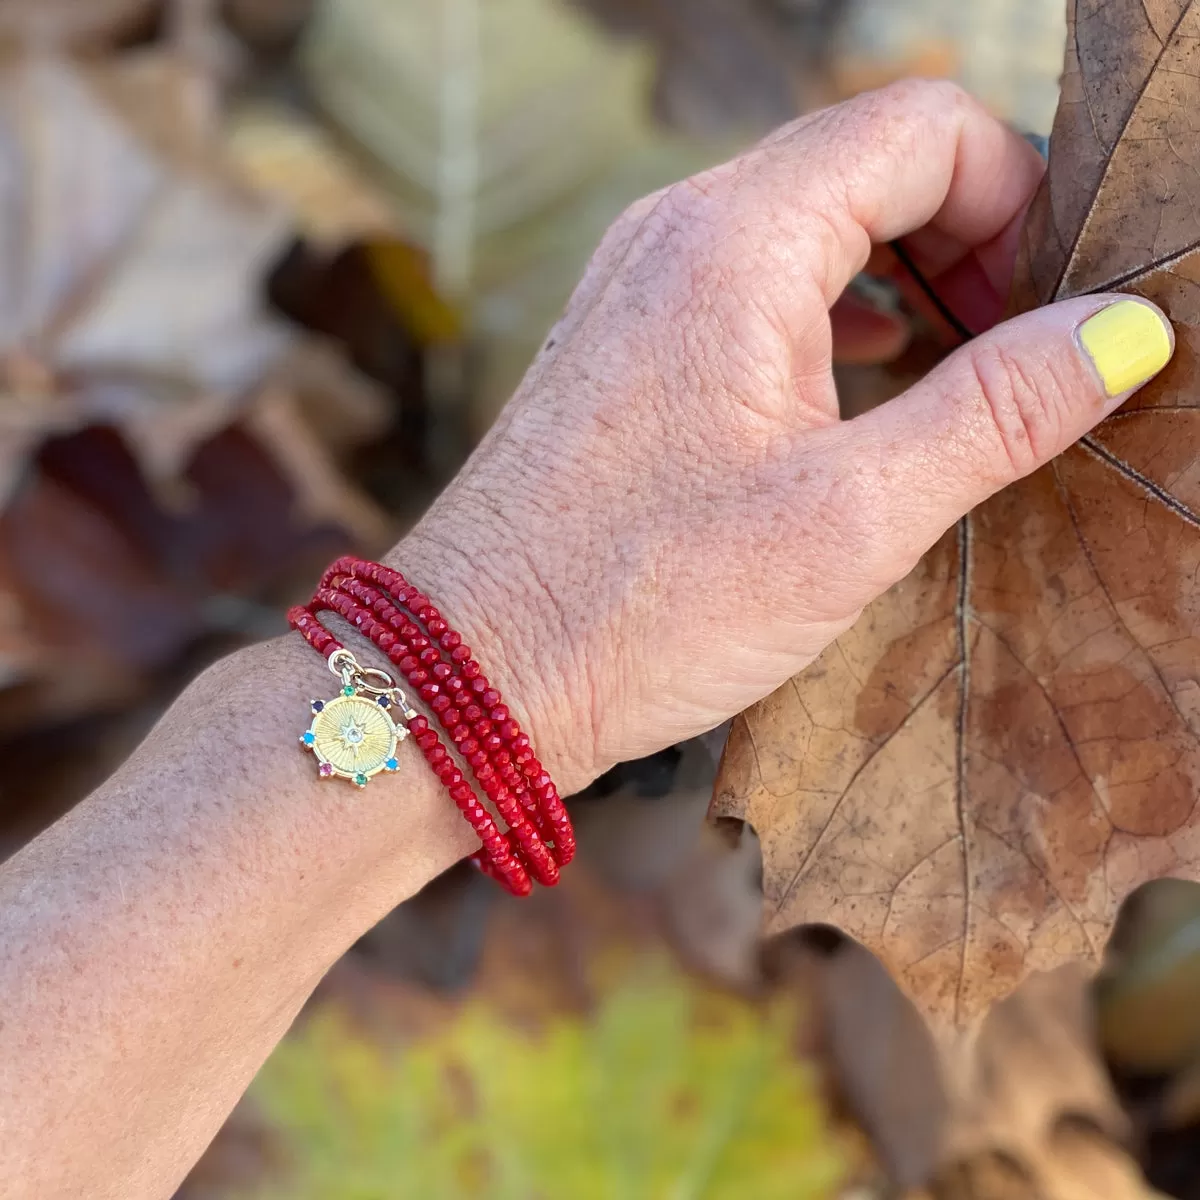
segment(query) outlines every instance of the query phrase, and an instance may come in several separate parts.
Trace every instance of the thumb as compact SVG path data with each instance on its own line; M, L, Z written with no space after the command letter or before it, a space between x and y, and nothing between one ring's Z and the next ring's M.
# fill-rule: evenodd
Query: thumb
M1160 309L1143 299L1111 294L1093 295L1044 307L999 325L955 352L906 393L843 426L853 444L852 453L881 463L878 496L890 518L884 527L910 544L885 548L912 560L981 501L1056 457L1158 373L1172 357L1175 344L1171 325Z

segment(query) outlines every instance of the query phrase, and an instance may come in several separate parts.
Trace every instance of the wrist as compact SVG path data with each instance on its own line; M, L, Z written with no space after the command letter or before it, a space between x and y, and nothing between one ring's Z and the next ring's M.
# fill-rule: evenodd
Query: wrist
M383 559L431 597L463 637L527 733L538 756L564 796L580 790L597 775L593 725L588 712L587 673L579 643L567 625L561 608L541 584L521 553L497 540L489 546L479 530L464 536L460 525L435 510Z
M320 866L329 869L331 894L371 893L366 905L374 920L476 848L445 790L412 745L400 747L398 771L360 791L343 781L319 778L310 755L298 751L297 738L311 720L311 700L328 698L339 687L323 659L293 633L245 648L215 664L191 686L191 704L203 709L218 695L232 727L255 731L258 770L227 770L227 793L233 800L245 800L254 814L264 812L264 795L280 801L303 831L296 842L321 848ZM315 885L320 871L310 870L309 883Z

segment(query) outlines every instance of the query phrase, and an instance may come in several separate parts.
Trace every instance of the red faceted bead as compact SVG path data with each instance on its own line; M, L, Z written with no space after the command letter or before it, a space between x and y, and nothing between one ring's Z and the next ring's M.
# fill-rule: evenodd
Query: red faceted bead
M396 570L345 555L328 568L310 606L289 611L289 620L315 648L331 653L342 646L320 623L318 611L335 611L371 639L435 711L487 794L511 828L507 836L499 831L424 718L414 718L408 726L427 760L452 793L451 797L480 837L481 849L471 858L484 872L518 896L528 894L534 878L545 884L555 883L559 866L574 857L575 843L568 816L555 789L516 722L458 634L450 628L436 607ZM442 662L441 650L448 652L449 662Z

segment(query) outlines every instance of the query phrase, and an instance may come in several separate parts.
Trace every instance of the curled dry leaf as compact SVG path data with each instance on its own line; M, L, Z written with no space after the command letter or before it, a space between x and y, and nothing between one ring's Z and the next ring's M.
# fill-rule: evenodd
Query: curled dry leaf
M1057 461L977 509L812 667L736 722L716 791L714 813L749 820L762 839L771 928L828 920L870 946L935 1023L968 1024L1033 971L1099 956L1122 898L1148 877L1198 874L1200 827L1193 819L1200 777L1200 413L1196 385L1200 332L1200 225L1194 205L1200 95L1200 4L1181 0L1079 0L1072 4L1062 103L1053 130L1048 175L1029 215L1014 296L1020 309L1092 291L1118 289L1149 297L1172 315L1180 349L1161 378Z

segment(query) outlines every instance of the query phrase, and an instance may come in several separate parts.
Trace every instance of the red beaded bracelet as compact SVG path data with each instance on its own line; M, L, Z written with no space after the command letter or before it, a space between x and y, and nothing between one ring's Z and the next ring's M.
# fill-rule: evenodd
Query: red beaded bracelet
M362 788L377 773L397 770L396 745L410 733L483 844L473 861L515 895L529 894L533 879L551 886L575 853L574 833L561 798L518 724L461 639L431 602L397 572L380 564L347 556L332 563L309 605L290 610L288 620L327 661L332 671L343 679L342 695L331 701L312 701L313 721L300 742L317 756L321 778L344 777ZM336 612L383 650L430 709L510 829L502 834L427 719L416 712L388 673L364 666L319 622L320 611ZM405 726L398 728L388 712L394 707L403 715Z

